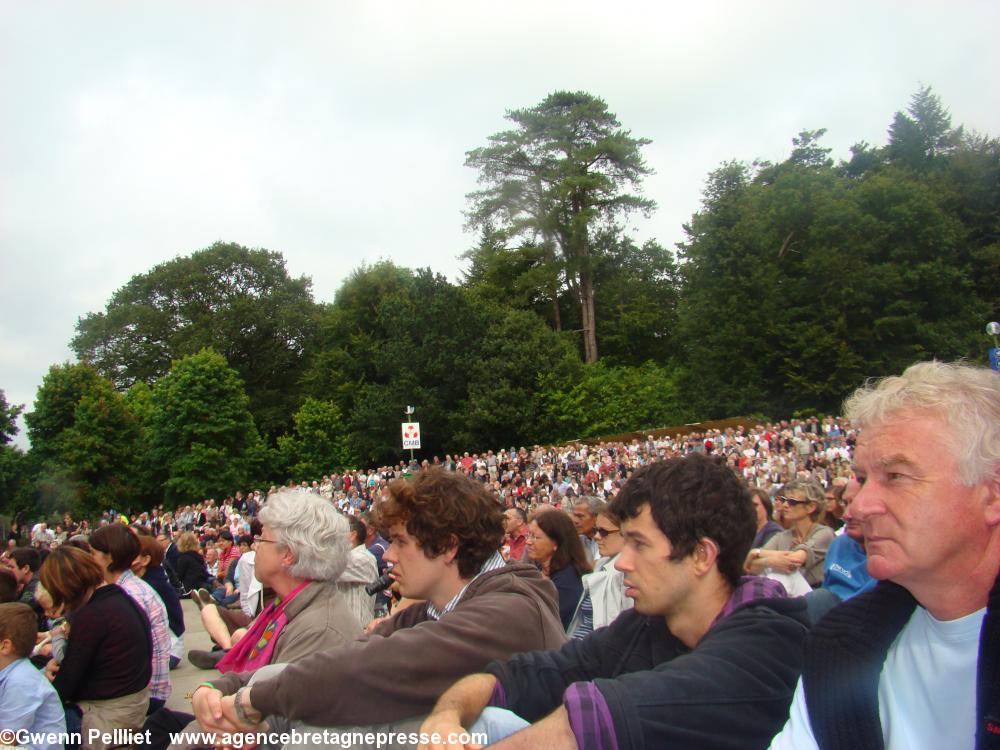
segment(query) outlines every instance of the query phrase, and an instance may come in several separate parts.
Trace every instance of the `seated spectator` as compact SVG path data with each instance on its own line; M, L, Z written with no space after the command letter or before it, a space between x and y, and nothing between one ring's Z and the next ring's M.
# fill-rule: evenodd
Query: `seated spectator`
M377 571L379 578L387 573L387 564L383 557L388 548L389 544L381 535L370 513L362 513L360 518L366 527L366 535L365 544L367 549L376 559ZM383 591L376 594L375 599L375 614L380 617L388 614L390 598L387 592Z
M255 574L256 552L256 541L250 545L250 550L242 554L237 565L237 575L239 582L239 600L241 612L248 618L248 622L254 618L274 597L274 591L268 588L265 593L263 585L257 578ZM254 519L250 525L254 540L261 535L262 527L258 519Z
M229 571L231 566L235 564L241 554L241 550L238 544L238 540L228 528L224 528L218 532L216 544L219 555L219 565L217 573L217 577L220 582L224 580Z
M172 670L179 664L184 652L183 636L185 629L184 617L179 595L170 583L163 565L164 550L161 544L150 536L141 533L138 537L140 544L140 551L131 566L132 572L151 587L158 594L166 609L171 640L169 665Z
M566 749L605 747L650 748L763 747L783 723L801 665L801 645L807 633L805 601L787 598L778 583L755 577L740 579L740 572L757 524L747 490L730 470L701 455L695 454L639 468L611 503L611 510L621 521L625 544L615 566L624 573L626 590L636 604L608 626L553 651L532 651L490 664L485 673L466 677L443 694L420 730L445 736L469 726L472 732L487 731L491 743L517 730L506 746ZM487 705L508 710L483 712Z
M206 591L217 604L223 607L227 607L239 601L240 597L239 560L242 556L250 551L254 541L253 537L249 535L242 535L236 538L236 547L238 548L239 556L234 563L230 563L227 569L221 585L210 592Z
M75 547L63 544L48 556L40 571L40 580L56 608L62 608L69 624L69 635L61 663L53 658L46 668L63 703L77 707L82 716L82 732L86 738L92 729L110 735L115 729L136 730L141 726L149 705L149 686L152 674L152 643L149 620L137 603L117 585L107 583L105 572L94 557ZM88 747L100 750L113 747L99 738Z
M573 505L571 517L587 556L591 563L597 560L600 555L594 532L597 516L607 506L603 499L593 496L585 496L576 499Z
M201 668L217 667L222 672L248 672L279 659L285 662L301 659L323 645L331 647L345 643L362 630L345 598L338 593L335 583L345 568L350 547L349 526L346 519L316 494L290 489L276 492L260 512L261 533L255 542L254 574L264 586L274 591L276 598L252 622L242 611L230 610L211 604L202 609L202 619L209 634L221 648L214 652L191 651L188 659ZM257 653L255 646L266 632L268 646Z
M880 582L874 588L838 605L815 627L806 644L805 665L786 726L770 747L780 749L847 748L995 748L1000 746L1000 386L1000 374L972 365L929 362L912 365L901 375L863 386L846 401L845 414L860 431L853 460L857 484L851 483L850 515L860 523L866 540L869 573Z
M170 513L163 515L164 521L163 527L164 531L156 534L156 539L163 549L164 553L164 559L163 566L169 577L173 576L177 576L177 562L179 555L179 549L175 541L166 530L169 527Z
M121 523L113 523L95 530L89 537L93 557L103 569L106 584L115 584L133 599L145 613L149 621L152 640L152 677L149 687L149 711L153 712L163 706L169 697L171 688L169 670L171 641L166 607L154 589L131 572L131 566L141 549L137 534L133 530Z
M201 685L235 682L238 686L249 680L254 671L269 664L303 661L310 664L316 656L330 652L350 642L361 630L361 626L334 584L345 568L350 548L348 521L316 493L287 488L273 494L259 514L261 533L256 541L255 572L264 585L274 590L277 598L267 606L245 631L234 633L231 650L218 652L217 668L228 676ZM195 719L194 715L161 711L146 725L151 729L154 739L182 729ZM197 725L190 723L189 731L199 732Z
M826 507L821 522L837 532L844 527L844 518L845 506L843 501L843 497L846 486L846 482L841 477L840 481L834 481L829 488L825 490L825 501Z
M367 531L365 524L355 516L346 516L350 529L350 541L351 549L348 557L347 566L337 581L337 588L364 629L374 617L375 597L365 592L365 586L378 579L377 563L375 557L365 546Z
M773 520L773 505L770 495L762 489L756 488L751 490L751 496L755 509L757 520L757 531L753 541L752 548L761 548L770 538L784 530L782 526Z
M875 586L877 582L868 572L863 529L859 520L854 517L850 510L850 505L860 487L855 481L842 494L840 501L843 505L844 533L836 537L830 545L825 558L823 588L836 596L838 600L844 601Z
M204 548L204 560L209 576L209 585L208 587L211 591L216 586L219 579L220 565L219 552L218 548L214 546L214 537L211 537Z
M508 549L507 559L520 562L528 559L527 543L529 532L526 513L522 507L512 507L505 510L505 519L504 524L506 535L505 543Z
M619 523L607 506L598 515L595 525L595 534L600 556L596 563L594 572L583 576L582 580L584 592L568 631L570 639L581 639L598 628L607 626L623 611L632 607L632 600L624 594L624 574L613 566L624 546Z
M555 585L558 593L560 617L564 628L568 628L583 592L582 576L592 571L591 565L571 519L562 511L553 510L537 513L529 526L528 556Z
M179 537L177 547L179 551L177 558L176 571L185 592L195 591L210 584L211 578L205 559L202 555L200 545L196 536L193 532L184 532Z
M14 574L18 585L18 600L30 606L35 613L39 630L46 630L46 618L43 610L35 600L35 593L39 583L38 573L42 560L41 555L37 549L29 547L17 547L10 552L8 565Z
M0 566L0 603L16 602L18 599L18 595L17 591L18 587L17 580L13 571L5 567ZM37 616L36 618L36 630L37 628Z
M784 518L790 528L771 537L764 547L752 549L746 563L746 571L757 574L801 572L809 586L816 588L822 584L824 555L834 537L833 531L818 521L825 509L824 490L815 480L792 480L784 486L776 501L782 505Z
M0 603L0 728L15 732L23 730L38 734L57 734L66 731L65 716L59 696L44 675L29 661L37 636L37 618L29 606L20 602ZM32 742L26 746L32 750L62 750L62 743L55 742Z
M495 658L504 658L523 649L555 647L566 639L559 621L553 586L531 564L504 563L498 551L503 538L502 513L484 485L456 473L432 469L392 482L379 508L379 523L389 530L391 544L385 554L403 596L423 600L378 623L371 632L340 648L313 651L310 658L245 688L250 675L229 674L194 692L193 705L201 725L208 731L257 731L265 715L272 730L293 721L322 726L381 725L405 726L403 720L425 714L448 684ZM391 679L377 665L391 665Z

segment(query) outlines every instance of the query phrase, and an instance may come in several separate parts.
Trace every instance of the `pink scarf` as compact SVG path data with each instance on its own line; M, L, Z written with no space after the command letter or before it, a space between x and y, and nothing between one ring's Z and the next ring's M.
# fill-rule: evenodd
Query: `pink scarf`
M285 597L274 601L255 619L244 636L230 649L216 666L221 673L253 671L270 663L276 640L282 629L289 622L284 610L287 604L312 581L307 580L301 583Z

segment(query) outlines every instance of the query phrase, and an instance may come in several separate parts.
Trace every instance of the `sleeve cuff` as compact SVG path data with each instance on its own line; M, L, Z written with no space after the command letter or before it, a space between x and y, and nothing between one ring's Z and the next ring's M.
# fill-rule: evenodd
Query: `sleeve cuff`
M506 709L507 705L506 694L502 684L499 679L497 679L488 704L489 707L496 707Z
M611 713L603 695L592 682L578 682L571 685L566 691L563 698L571 729L576 738L579 750L618 750L618 744Z

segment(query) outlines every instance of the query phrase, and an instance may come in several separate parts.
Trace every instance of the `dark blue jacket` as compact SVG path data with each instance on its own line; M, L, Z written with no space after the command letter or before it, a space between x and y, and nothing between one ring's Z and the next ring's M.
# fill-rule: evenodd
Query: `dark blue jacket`
M570 640L560 650L522 653L505 662L494 662L485 670L498 678L507 708L534 723L562 705L568 689L576 683L592 683L608 707L618 750L645 748L726 748L739 749L766 748L787 720L790 704L801 671L808 620L805 601L801 599L758 599L743 605L712 627L692 651L668 631L663 618L643 615L627 609L612 623L581 640ZM610 747L609 739L591 738L581 748Z
M152 587L160 597L164 604L167 612L169 629L175 635L179 636L184 633L185 627L182 606L177 592L170 583L163 568L150 566L141 578Z

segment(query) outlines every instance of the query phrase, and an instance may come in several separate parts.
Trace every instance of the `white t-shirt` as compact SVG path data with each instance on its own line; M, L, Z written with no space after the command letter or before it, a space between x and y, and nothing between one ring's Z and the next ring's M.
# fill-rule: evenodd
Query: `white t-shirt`
M980 633L985 608L956 620L940 622L919 606L890 648L880 679L878 693L881 722L886 750L907 750L973 747L975 738L976 676ZM774 750L810 750L818 747L809 721L801 677L793 699L788 722L770 746ZM841 719L850 722L850 715Z
M243 612L251 618L255 617L259 610L260 600L259 594L264 585L255 577L255 551L252 550L243 554L237 562L237 575L239 579L240 605Z

